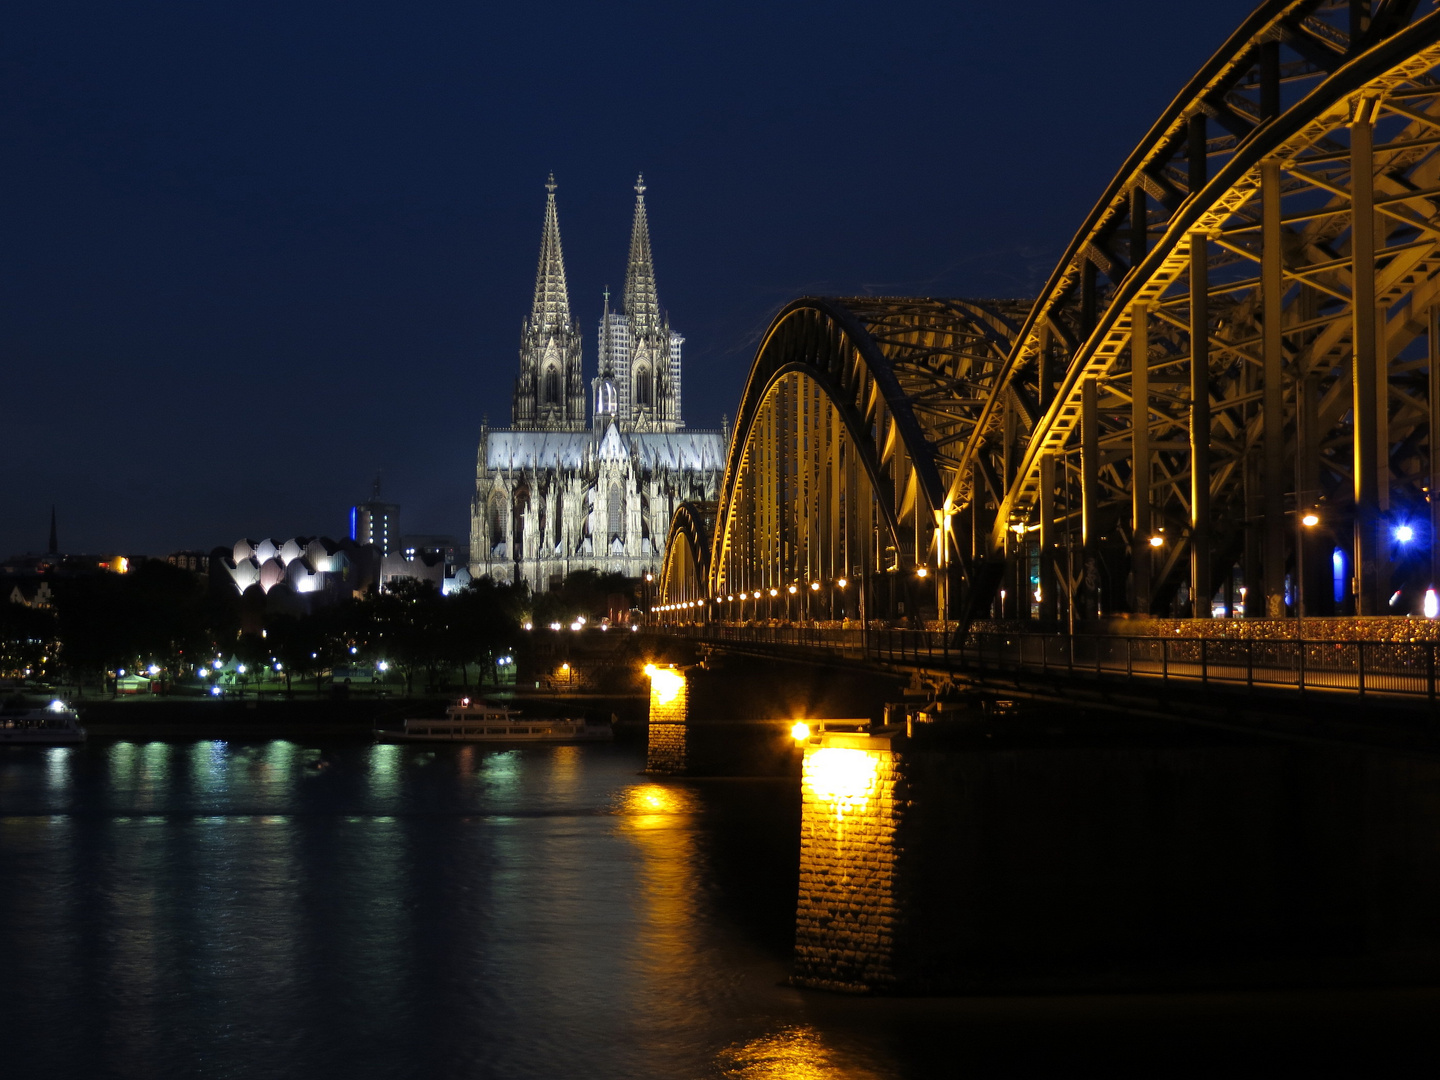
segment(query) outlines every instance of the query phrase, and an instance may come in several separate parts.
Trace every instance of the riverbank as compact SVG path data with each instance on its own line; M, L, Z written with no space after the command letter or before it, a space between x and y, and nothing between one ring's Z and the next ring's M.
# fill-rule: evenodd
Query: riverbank
M292 697L212 700L190 697L146 697L75 701L82 722L92 737L107 739L218 739L237 740L321 737L370 742L376 727L395 727L408 717L440 716L454 695L401 698L357 696L349 699L302 695ZM604 717L617 716L616 733L619 739L644 739L644 701L630 698L601 699L588 694L585 701L569 701L552 696L506 694L490 695L510 702L526 715L549 717L598 713Z

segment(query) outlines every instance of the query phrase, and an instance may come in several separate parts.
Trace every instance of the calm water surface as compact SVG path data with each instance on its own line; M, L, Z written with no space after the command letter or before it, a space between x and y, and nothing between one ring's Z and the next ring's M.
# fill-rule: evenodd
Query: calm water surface
M1080 1060L1174 1071L1263 1049L1287 1060L1353 1054L1372 1060L1378 1047L1414 1044L1438 1005L1432 991L1268 996L890 1001L802 993L785 986L793 909L799 802L793 781L654 781L639 775L644 754L632 747L442 748L272 743L97 742L80 749L0 748L0 1075L8 1077L729 1077L868 1078L997 1075L1038 1065L1071 1068Z

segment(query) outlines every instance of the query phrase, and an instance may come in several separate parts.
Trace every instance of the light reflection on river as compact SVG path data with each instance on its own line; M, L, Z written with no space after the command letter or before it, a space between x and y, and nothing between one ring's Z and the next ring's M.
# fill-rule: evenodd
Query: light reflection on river
M785 987L784 914L794 876L795 792L784 781L653 782L640 775L641 753L626 747L485 748L309 745L279 740L261 744L96 742L82 749L0 749L0 971L7 996L7 1074L69 1076L397 1077L871 1076L867 1066L839 1061L804 1020L800 994ZM747 845L755 855L738 880L723 881L715 868L745 866Z
M0 748L0 975L5 1023L0 1075L8 1077L306 1077L698 1078L859 1080L1009 1073L1025 1065L1072 1071L1076 1063L1228 1062L1259 1039L1293 1065L1310 1056L1332 1062L1413 1036L1415 1020L1440 1010L1433 990L1378 995L886 1001L800 993L785 985L794 901L799 802L795 781L655 781L639 775L644 753L625 746L488 749L270 743L95 743L80 749Z

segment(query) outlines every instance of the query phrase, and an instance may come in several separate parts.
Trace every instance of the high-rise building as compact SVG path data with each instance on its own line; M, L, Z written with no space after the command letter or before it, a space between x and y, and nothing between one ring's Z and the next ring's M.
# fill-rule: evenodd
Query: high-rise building
M587 421L583 389L580 336L570 310L553 177L549 178L532 313L523 328L511 428L482 428L472 509L471 574L506 581L526 581L536 591L553 587L575 569L614 571L633 577L659 570L670 519L680 501L715 500L725 464L726 433L684 429L680 399L681 349L684 338L671 328L658 296L642 177L637 181L630 247L620 308L612 312L607 292L600 322L597 374L592 381L593 411Z
M351 521L350 538L361 545L374 545L382 555L389 555L398 544L398 515L400 508L397 504L382 502L380 496L380 480L374 482L371 499L367 502L353 506L351 510Z

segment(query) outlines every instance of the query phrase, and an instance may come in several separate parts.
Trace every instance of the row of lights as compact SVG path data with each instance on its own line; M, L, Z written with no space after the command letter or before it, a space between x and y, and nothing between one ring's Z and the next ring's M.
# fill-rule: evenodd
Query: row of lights
M709 600L698 600L658 606L655 611L668 611L699 607L707 603L733 602L738 598L741 602L749 599L758 600L764 598L768 591L756 589L753 593L741 591L738 595L717 596ZM845 589L849 583L847 578L840 578L834 583L838 589ZM798 593L800 587L796 584L790 584L785 591L792 596ZM811 581L808 588L813 592L818 592L822 586L819 581ZM778 597L780 589L770 588L767 595L771 598Z

